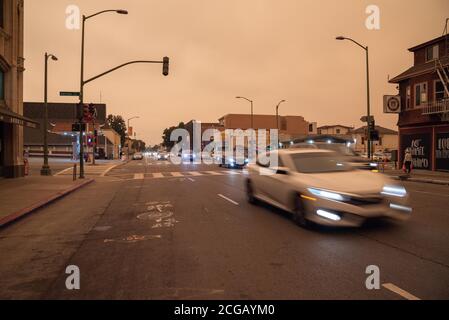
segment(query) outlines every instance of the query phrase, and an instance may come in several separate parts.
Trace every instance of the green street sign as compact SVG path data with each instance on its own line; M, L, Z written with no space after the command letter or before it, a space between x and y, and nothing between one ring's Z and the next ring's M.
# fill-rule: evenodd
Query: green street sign
M79 97L80 96L80 92L60 92L60 96L75 96Z

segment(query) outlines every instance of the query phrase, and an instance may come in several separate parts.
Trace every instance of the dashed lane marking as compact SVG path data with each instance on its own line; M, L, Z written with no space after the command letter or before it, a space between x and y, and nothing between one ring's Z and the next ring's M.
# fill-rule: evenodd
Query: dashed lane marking
M395 293L408 300L421 300L419 298L404 290L391 283L385 283L387 284L382 284L383 287Z
M136 173L134 176L134 180L143 180L144 178L144 174L142 173Z
M218 194L218 196L222 198L235 205L239 205L240 204L227 197L221 194Z

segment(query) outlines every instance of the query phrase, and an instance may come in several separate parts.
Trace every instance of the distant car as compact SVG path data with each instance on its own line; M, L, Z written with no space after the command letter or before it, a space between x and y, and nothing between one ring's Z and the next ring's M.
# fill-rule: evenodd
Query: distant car
M170 156L167 152L159 152L157 158L159 160L169 160Z
M217 163L218 162L220 167L230 168L235 169L233 168L239 169L244 168L249 162L249 156L248 149L246 148L240 149L236 148L235 147L232 153L233 154L227 154L225 149L221 150L221 155L215 155L215 159Z
M138 152L139 153L134 153L132 157L133 160L142 160L144 158L142 153Z
M292 213L294 219L300 226L307 227L314 224L343 227L359 227L367 220L381 218L389 218L403 220L410 218L412 209L407 206L408 196L406 189L386 176L373 173L369 171L358 170L346 162L344 158L332 151L315 149L289 149L285 150L273 151L278 158L278 167L265 166L259 163L248 165L249 176L246 180L246 190L248 201L254 204L258 201L263 201Z

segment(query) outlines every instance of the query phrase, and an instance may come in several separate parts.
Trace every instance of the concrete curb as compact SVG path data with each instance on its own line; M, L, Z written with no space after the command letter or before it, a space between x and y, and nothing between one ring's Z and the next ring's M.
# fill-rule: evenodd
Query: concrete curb
M0 228L1 228L17 220L46 206L52 203L81 188L90 184L96 180L92 179L88 179L82 183L71 187L65 190L60 191L46 199L40 201L28 207L22 209L6 216L0 219Z
M397 176L392 176L393 179L404 181L415 182L426 183L430 184L445 185L449 185L449 180L439 180L420 178L412 178Z

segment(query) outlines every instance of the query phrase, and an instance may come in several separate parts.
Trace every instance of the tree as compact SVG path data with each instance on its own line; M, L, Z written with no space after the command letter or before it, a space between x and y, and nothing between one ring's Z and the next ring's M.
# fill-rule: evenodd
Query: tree
M107 120L107 124L119 134L121 138L121 145L124 146L125 144L126 133L127 129L125 120L119 115L108 115Z
M170 137L172 132L178 128L185 129L185 124L182 122L181 122L177 125L179 126L173 126L164 130L163 133L162 140L163 138L162 146L168 149L174 148L173 147L176 141L170 141Z

